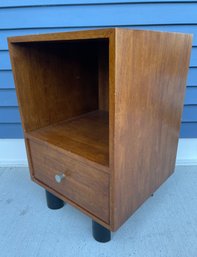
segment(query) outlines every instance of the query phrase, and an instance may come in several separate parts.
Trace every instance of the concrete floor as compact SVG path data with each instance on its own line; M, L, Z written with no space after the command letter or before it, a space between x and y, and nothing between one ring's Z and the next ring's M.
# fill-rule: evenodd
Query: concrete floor
M166 183L159 188L153 197L149 198L121 228L115 233L113 233L111 241L104 244L96 242L92 237L91 232L91 219L69 205L59 210L50 210L46 207L44 190L39 186L30 181L29 173L27 168L0 168L0 257L82 257L128 257L132 256L141 257L197 257L197 167L182 167L178 166L174 174L170 177Z

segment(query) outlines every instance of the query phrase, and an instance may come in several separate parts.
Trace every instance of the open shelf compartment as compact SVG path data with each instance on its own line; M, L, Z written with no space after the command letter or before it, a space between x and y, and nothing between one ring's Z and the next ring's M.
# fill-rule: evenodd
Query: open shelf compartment
M12 44L12 48L15 54L14 61L18 63L15 67L16 80L20 81L17 88L23 125L26 137L33 138L46 142L105 166L109 166L109 38L99 39L68 40L56 41L30 42L21 42Z
M32 132L27 133L27 137L31 139L35 139L46 142L53 145L61 148L65 150L76 154L105 166L108 166L109 160L109 146L108 148L109 141L108 137L109 131L109 125L108 112L104 111L96 110L71 119L60 122L56 124L32 131Z

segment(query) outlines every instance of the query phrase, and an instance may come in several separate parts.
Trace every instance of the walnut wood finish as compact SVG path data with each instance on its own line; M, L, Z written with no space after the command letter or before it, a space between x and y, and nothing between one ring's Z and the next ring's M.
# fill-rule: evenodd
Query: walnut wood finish
M111 183L112 187L112 204L111 209L112 213L111 222L113 228L116 229L171 175L174 170L180 125L189 60L191 45L191 36L178 34L123 30L118 29L116 33L116 56L115 65L116 69L115 80L115 103L114 160L114 170Z
M64 43L60 42L56 43L52 42L42 43L44 42L38 42L14 45L13 52L14 57L13 62L15 72L17 75L16 80L19 80L17 90L21 92L18 95L20 104L24 106L28 104L28 108L22 108L23 126L26 132L50 125L57 122L88 112L98 109L98 46L104 42L90 41L85 41L79 42L68 42ZM65 102L65 95L67 100Z
M81 207L92 213L96 216L103 220L104 222L109 223L109 175L106 173L84 164L61 153L61 152L54 150L49 147L30 140L30 150L33 154L32 155L32 161L35 179L37 179L46 184L62 195L74 202ZM55 175L61 174L64 173L65 177L59 185L55 180Z
M101 44L98 52L98 57L99 73L99 77L98 75L99 81L98 80L99 85L99 93L98 91L99 97L99 108L100 110L109 111L109 43L107 44Z
M98 30L61 33L9 38L9 46L18 99L25 136L27 150L32 179L41 185L61 199L66 200L90 216L98 223L113 231L119 228L124 222L172 173L174 169L185 87L190 55L192 36L186 34L120 29ZM59 186L54 179L54 175L60 170L66 171L69 170L67 179Z
M40 142L44 142L50 145L55 146L86 159L102 165L107 167L101 167L109 172L109 169L105 169L109 166L109 123L108 112L102 111L95 111L64 121L60 122L54 125L49 126L27 133L26 136L31 139L39 140Z

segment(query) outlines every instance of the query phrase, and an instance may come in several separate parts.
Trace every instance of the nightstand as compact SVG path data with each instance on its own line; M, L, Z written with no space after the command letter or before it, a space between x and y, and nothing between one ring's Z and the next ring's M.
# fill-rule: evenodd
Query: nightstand
M30 170L32 180L46 189L47 203L49 208L56 209L62 207L66 201L93 219L93 236L97 241L106 242L110 240L110 232L118 229L147 198L172 174L174 170L186 81L190 55L192 36L183 34L111 28L111 29L22 36L9 38L9 47L24 135Z

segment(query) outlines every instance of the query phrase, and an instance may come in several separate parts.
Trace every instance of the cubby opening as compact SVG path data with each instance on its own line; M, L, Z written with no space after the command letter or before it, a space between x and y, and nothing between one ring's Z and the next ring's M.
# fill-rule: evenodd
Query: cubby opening
M26 136L46 142L105 166L109 165L109 39L90 39L88 40L76 40L37 42L33 42L13 43L12 46L15 52L14 60L16 64L15 69L18 75L17 79L21 81L20 101L24 127Z

